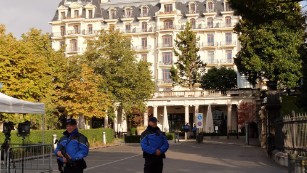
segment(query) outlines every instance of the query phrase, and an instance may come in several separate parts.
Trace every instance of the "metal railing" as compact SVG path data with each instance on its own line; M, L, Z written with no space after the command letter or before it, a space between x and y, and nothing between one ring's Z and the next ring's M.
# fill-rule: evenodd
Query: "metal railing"
M1 149L0 156L4 160L1 160L0 169L0 173L31 173L35 172L44 173L46 172L51 173L52 171L52 145L47 145L39 144L35 145L10 145L10 147L6 151Z

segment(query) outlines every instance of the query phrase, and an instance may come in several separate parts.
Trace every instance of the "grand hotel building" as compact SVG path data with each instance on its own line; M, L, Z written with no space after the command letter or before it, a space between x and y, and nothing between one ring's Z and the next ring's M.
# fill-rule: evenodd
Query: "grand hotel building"
M215 126L220 126L222 121L227 121L227 131L237 131L237 106L242 101L254 101L255 97L251 90L240 90L229 92L225 95L214 91L206 91L202 90L190 91L178 88L173 88L169 75L171 66L178 60L173 51L175 35L183 30L187 21L191 23L193 30L201 40L197 43L200 48L199 54L202 60L207 64L207 68L215 66L224 66L236 69L233 58L240 48L237 35L233 31L234 26L241 17L234 15L234 11L230 8L227 0L61 0L54 17L50 23L52 27L52 45L56 51L66 44L66 49L65 53L67 57L84 53L87 47L86 42L87 39L96 37L101 29L108 30L113 28L132 38L133 49L137 52L137 58L151 63L152 78L155 82L156 86L156 92L153 97L147 102L148 110L144 115L144 125L147 126L147 120L150 115L158 117L161 126L164 131L174 131L179 129L184 124L188 122L192 125L195 120L196 113L203 113L205 117L210 104L212 112ZM115 131L127 132L127 124L126 115L118 109L114 124ZM238 74L238 88L246 88L250 87L246 80ZM107 124L107 116L104 123Z

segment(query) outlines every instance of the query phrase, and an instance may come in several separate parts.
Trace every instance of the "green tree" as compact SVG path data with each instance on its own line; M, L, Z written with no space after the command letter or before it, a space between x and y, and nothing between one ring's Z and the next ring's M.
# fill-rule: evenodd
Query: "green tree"
M298 81L301 76L301 72L302 64L300 48L304 42L304 27L303 29L304 20L301 13L299 3L279 3L283 1L275 0L270 0L266 1L262 0L258 1L250 0L229 0L230 3L236 14L242 16L242 18L235 28L235 32L239 35L239 40L241 43L241 49L236 56L235 63L237 66L240 73L245 74L253 85L264 79L278 82L279 88L290 88L296 86Z
M113 103L120 103L126 113L130 114L136 110L143 112L145 109L145 101L151 98L155 88L149 68L149 63L142 61L137 61L136 59L135 52L131 48L131 40L117 31L111 31L109 32L102 30L97 40L89 40L87 50L82 57L89 66L94 68L96 74L100 74L104 79L101 84L101 89L110 94Z
M235 71L233 69L224 67L218 68L214 67L210 69L209 69L207 73L202 76L201 84L201 88L206 89L213 90L217 90L225 92L226 91L233 88L237 87L237 75Z
M197 47L197 41L199 40L196 35L191 29L190 23L186 23L186 26L184 31L179 32L176 36L177 39L175 41L176 48L174 51L175 55L178 57L178 61L175 63L175 67L173 66L170 71L172 80L175 85L178 84L182 86L187 87L190 89L192 89L195 83L199 83L201 75L201 73L205 68L206 64L205 64L200 60L200 56L198 55L199 47Z

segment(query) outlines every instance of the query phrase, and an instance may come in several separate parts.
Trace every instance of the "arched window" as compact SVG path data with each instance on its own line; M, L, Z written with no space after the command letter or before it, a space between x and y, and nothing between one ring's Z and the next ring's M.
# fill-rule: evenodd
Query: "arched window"
M193 18L190 19L191 28L194 29L196 28L196 20Z
M88 24L88 34L93 34L93 25L92 24Z
M116 19L116 10L115 9L111 9L109 13L109 18L112 19Z
M214 10L214 6L212 1L211 1L209 2L208 3L208 9L207 7L208 12L213 12Z
M213 19L214 18L210 17L208 18L207 19L207 27L209 28L213 28Z
M79 34L79 26L78 25L74 25L73 28L74 28L73 33L74 34Z
M125 17L128 18L132 17L132 9L129 7L125 9Z
M225 25L226 27L230 27L231 25L231 17L230 16L226 16L225 19Z
M190 14L192 14L196 13L196 4L194 3L190 3Z
M148 11L149 11L147 6L143 6L141 12L141 16L145 17L148 16Z
M78 50L78 46L77 41L76 39L72 39L71 41L70 39L70 50L74 52L76 52Z

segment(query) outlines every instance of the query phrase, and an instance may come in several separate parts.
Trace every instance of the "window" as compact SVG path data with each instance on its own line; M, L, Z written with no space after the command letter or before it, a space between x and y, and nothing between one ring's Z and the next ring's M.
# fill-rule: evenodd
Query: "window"
M167 13L171 13L173 11L172 4L165 4L164 7L164 12Z
M60 46L61 48L65 47L65 42L64 41L60 41Z
M209 63L213 64L214 62L214 51L208 51L208 63Z
M225 23L227 27L230 27L231 25L231 18L232 17L229 16L225 17Z
M74 18L78 18L79 16L79 10L74 10Z
M132 15L132 9L130 8L126 8L125 12L125 16L126 18L130 18Z
M126 24L125 26L126 32L131 32L131 24Z
M65 12L61 12L61 19L65 19L66 17Z
M74 28L73 33L74 34L79 34L79 26L78 25L74 25L73 28Z
M148 7L142 7L142 15L143 17L148 16Z
M61 26L60 28L61 32L61 36L64 36L65 34L65 26Z
M208 12L213 12L214 11L213 2L208 2Z
M226 50L226 57L227 63L232 63L232 50Z
M162 61L164 65L172 65L172 52L163 52L162 55L162 59L163 57Z
M191 20L190 18L190 22L192 29L195 29L196 27L196 21L193 17Z
M146 38L142 38L141 41L142 42L141 45L142 43L142 48L145 49L147 49L147 38L145 37Z
M164 21L164 29L173 29L173 21L171 20L168 20Z
M225 7L224 5L225 11L231 11L231 10L229 2L225 2Z
M142 32L147 32L147 22L142 22Z
M162 37L163 43L163 47L172 47L172 40L173 42L172 37L171 35L167 35Z
M109 15L110 19L116 19L116 10L115 9L111 9L110 12L110 17Z
M207 24L208 28L213 28L213 18L209 17L211 18L207 18Z
M214 46L214 34L207 34L207 40L208 46Z
M70 42L70 51L73 51L74 52L78 50L77 40L76 39L72 39Z
M93 34L93 28L92 24L88 24L88 34Z
M225 35L226 39L225 37L226 40L226 43L227 45L232 44L232 33L226 33Z
M166 83L171 83L172 81L170 75L171 75L170 70L171 69L162 69L163 75L163 82Z
M141 60L145 61L146 63L147 61L147 54L141 54Z
M109 26L109 30L112 31L114 31L115 27L115 25L114 24L110 24Z
M190 14L192 14L196 13L196 4L194 3L190 3Z
M89 10L88 13L88 18L93 18L93 10Z

